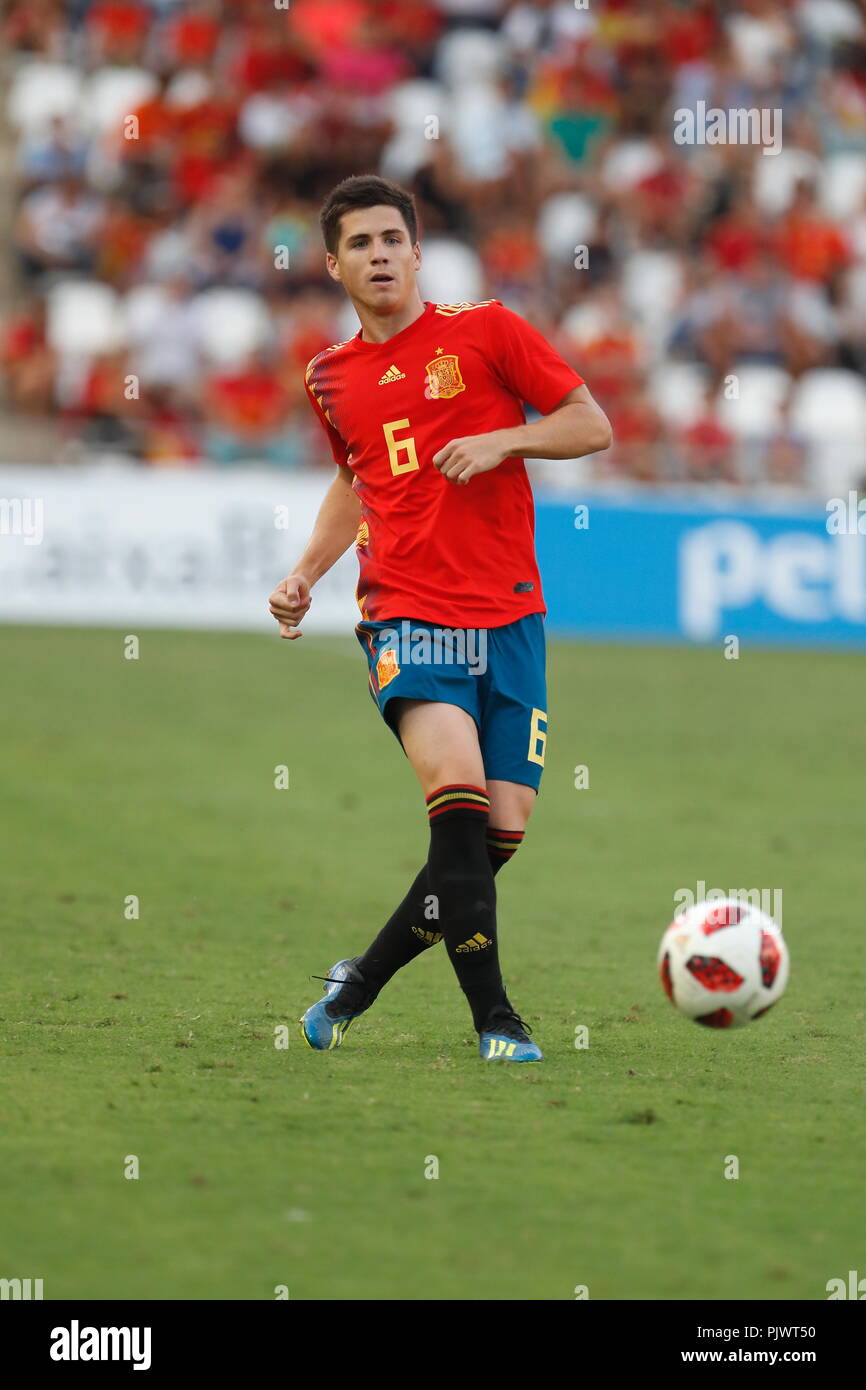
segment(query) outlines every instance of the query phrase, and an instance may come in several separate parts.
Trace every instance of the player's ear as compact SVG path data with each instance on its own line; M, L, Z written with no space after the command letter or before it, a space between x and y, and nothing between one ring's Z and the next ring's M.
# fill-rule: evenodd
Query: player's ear
M413 264L416 271L420 268L422 261L422 256L420 243L416 242L413 248Z
M341 276L336 256L331 253L326 253L326 267L329 275L336 281L341 282Z

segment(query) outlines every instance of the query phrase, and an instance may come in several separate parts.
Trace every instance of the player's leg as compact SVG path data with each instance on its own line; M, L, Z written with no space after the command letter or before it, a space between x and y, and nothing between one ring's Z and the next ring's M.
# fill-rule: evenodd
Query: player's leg
M522 832L533 809L542 774L546 744L546 691L543 622L540 615L532 615L487 632L487 664L482 691L479 734L491 803L492 844L504 855L522 839ZM481 1034L480 1051L485 1058L524 1061L540 1059L542 1054L528 1036L529 1030L507 999L494 1011Z
M448 651L446 660L418 663L413 641L419 631L432 625L400 621L359 624L355 632L368 660L370 692L386 722L400 739L394 716L415 705L439 705L452 711L444 728L441 715L434 718L432 742L448 754L440 766L440 774L467 780L465 773L479 785L486 812L486 796L474 713L477 709L478 685L457 653ZM351 1022L371 1005L382 987L400 967L443 937L436 917L435 890L428 885L426 864L407 898L362 957L341 959L328 973L325 996L307 1009L301 1021L302 1036L316 1050L338 1046Z
M396 713L400 738L425 795L431 830L427 866L431 903L449 958L469 1003L476 1031L481 1032L493 1008L506 1002L499 966L496 925L496 888L487 848L489 806L477 724L464 710L448 704L409 700Z
M434 894L429 884L428 865L426 860L404 898L373 941L356 963L363 973L381 989L399 969L442 940ZM475 722L465 710L453 705L437 703L436 708L443 713L433 713L425 723L430 728L431 746L448 749L449 763L441 767L438 774L455 784L466 779L459 774L465 774L483 788L484 780ZM402 722L412 707L432 703L397 697L389 702L388 717L407 753ZM427 782L422 778L422 788L437 776L432 753L422 741L416 749L416 755ZM415 726L411 720L405 724L411 738Z
M427 864L425 860L406 894L363 955L357 958L356 964L380 989L402 968L442 940L431 899ZM536 798L535 790L511 783L487 781L487 791L490 802L490 821L486 836L488 856L494 876L512 859L524 839L524 830Z
M408 652L401 623L360 623L355 631L369 664L371 694L388 726L402 744L398 722L411 706L437 704L456 713L434 716L432 727L437 740L437 753L443 746L451 750L452 765L439 767L438 774L454 780L459 772L468 772L483 788L484 779L478 751L477 722L479 683L468 671L465 660L455 659L442 663L418 664L411 644L419 629L433 630L430 624L410 623ZM365 952L355 962L376 989L381 989L399 969L443 939L436 917L425 859L406 894ZM488 851L494 874L505 860L500 851ZM448 728L437 726L442 719L447 720ZM450 652L451 658L459 658L460 653Z

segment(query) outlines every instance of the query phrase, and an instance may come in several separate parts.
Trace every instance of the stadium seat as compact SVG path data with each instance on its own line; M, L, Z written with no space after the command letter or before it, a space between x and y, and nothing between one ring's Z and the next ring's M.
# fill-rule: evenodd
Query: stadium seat
M595 205L587 196L576 193L556 193L547 198L540 210L537 227L537 235L545 254L555 262L573 264L576 246L590 244L596 227L597 215Z
M790 205L799 181L805 179L817 179L821 172L821 164L817 157L809 151L798 148L784 148L776 155L756 159L753 187L754 198L762 212L771 217L783 213Z
M449 125L450 138L464 175L481 182L503 178L508 174L508 147L503 119L503 102L496 88L487 83L477 83L470 92L465 90L455 93L450 100Z
M675 253L659 250L638 250L628 256L623 267L622 290L624 301L633 314L638 318L650 341L654 343L660 353L668 335L673 314L682 292L683 274L679 257Z
M96 71L87 82L84 89L81 111L81 119L88 129L99 134L114 128L122 132L122 121L158 91L158 83L155 75L143 69L133 68L105 67Z
M706 374L703 368L693 363L677 362L666 362L651 374L649 393L654 404L665 422L676 430L687 428L697 420L703 412L707 382Z
M419 283L424 300L443 303L468 302L476 301L484 297L484 274L479 257L473 249L452 238L431 236L425 241L423 262L419 274Z
M445 35L437 47L435 69L437 78L451 90L471 90L475 85L491 81L504 69L508 53L507 44L501 35L479 29L462 28Z
M159 284L145 284L131 289L125 296L120 307L127 341L133 346L146 338L163 313L168 298L165 289Z
M812 486L826 495L841 492L860 485L866 468L866 386L860 376L846 370L834 368L817 368L806 373L799 382L792 399L791 422L794 429L806 438L810 446L810 481Z
M428 133L430 116L436 116L438 123L435 136L448 130L446 89L438 83L418 79L397 84L387 95L387 109L394 126L394 132L384 148L381 161L383 175L400 181L411 182L418 170L427 164L432 154L434 136Z
M785 369L777 366L745 362L734 364L733 373L737 379L738 396L734 398L726 396L724 388L718 393L717 404L720 422L740 439L767 439L779 428L781 408L791 388L791 377Z
M616 193L633 186L656 171L662 161L662 155L657 146L650 140L634 139L625 139L613 145L602 161L600 175L602 182L610 192Z
M230 288L214 288L203 292L196 297L195 313L199 334L199 342L202 353L216 363L228 365L242 361L251 353L265 346L271 334L271 323L265 304L257 294L246 290Z
M60 355L75 356L86 356L114 351L124 343L124 324L117 293L108 285L96 282L69 280L61 283L52 288L47 297L47 336L50 344Z
M209 98L213 92L213 82L209 76L200 70L184 69L173 75L166 92L166 101L168 106L177 109L192 109Z
M393 123L393 134L382 152L382 174L399 182L409 182L430 159L432 151L432 135L428 135L430 118L432 114L439 121L436 136L446 131L446 103L448 95L440 82L426 82L421 79L408 82L398 82L386 96L386 109Z
M420 131L423 135L424 123L430 115L437 115L442 121L446 114L445 106L448 96L445 88L439 83L428 80L416 79L398 83L387 93L386 100L387 111L397 130L402 133Z
M831 436L836 438L855 437L860 438L866 453L866 386L860 376L847 370L835 368L818 368L805 373L798 383L792 402L792 419L797 429L811 436Z
M864 39L864 20L852 0L821 0L821 4L814 4L809 0L801 0L796 9L796 21L812 38L829 46L837 41Z
M63 64L32 60L22 64L15 73L9 91L6 108L9 122L25 136L39 133L55 118L69 117L78 109L81 91L81 74L75 69Z
M823 168L819 185L819 195L822 207L828 216L837 219L846 219L854 215L863 207L866 196L866 161L862 154L848 153L837 153L829 158Z

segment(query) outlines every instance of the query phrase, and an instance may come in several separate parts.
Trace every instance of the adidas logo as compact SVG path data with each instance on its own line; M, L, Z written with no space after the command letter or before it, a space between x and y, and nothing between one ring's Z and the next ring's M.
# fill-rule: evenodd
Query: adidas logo
M412 925L411 929L414 934L431 945L436 944L442 939L442 934L424 930Z
M457 953L465 953L479 951L483 949L491 944L490 940L477 931L470 939L456 947Z
M388 384L405 378L405 374L398 369L397 366L392 364L379 380L378 385Z

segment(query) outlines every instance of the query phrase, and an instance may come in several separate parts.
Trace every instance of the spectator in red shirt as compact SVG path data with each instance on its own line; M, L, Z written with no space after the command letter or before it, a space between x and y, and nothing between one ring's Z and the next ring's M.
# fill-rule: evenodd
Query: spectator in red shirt
M210 424L207 434L207 446L211 460L221 465L258 461L289 467L298 461L288 429L288 399L275 371L263 353L253 353L243 365L216 373L206 385L205 396L207 413Z
M54 376L56 369L56 356L46 341L45 322L45 304L41 298L34 298L11 316L0 329L0 364L5 374L9 399L14 408L30 414L44 414L50 411L54 403Z
M720 482L733 483L737 481L734 463L734 436L719 421L716 407L714 390L710 388L706 393L703 410L694 423L681 433L682 454L687 480L695 482Z
M759 208L747 192L741 192L727 213L713 223L706 237L706 245L718 267L724 270L738 273L751 267L767 248L768 237Z
M150 25L151 16L147 8L130 0L100 0L88 10L85 21L85 30L89 43L91 59L96 63L127 63L138 59Z

